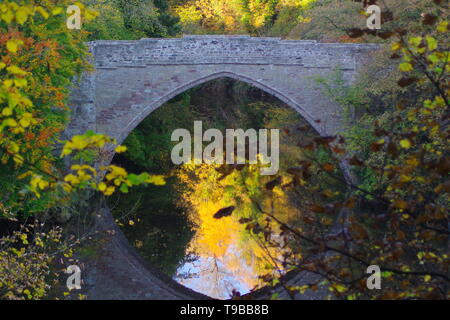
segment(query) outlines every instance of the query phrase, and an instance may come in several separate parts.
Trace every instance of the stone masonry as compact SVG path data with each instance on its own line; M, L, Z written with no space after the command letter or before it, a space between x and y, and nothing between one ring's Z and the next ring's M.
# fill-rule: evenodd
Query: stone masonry
M72 100L73 117L69 130L70 134L81 133L89 129L115 137L120 142L146 117L154 110L175 96L195 86L216 78L227 77L246 82L275 96L296 110L322 135L334 134L341 126L341 110L323 94L315 81L316 77L325 76L336 68L341 68L345 81L352 81L369 54L378 48L372 44L338 44L318 43L314 41L292 41L275 38L254 38L247 36L186 36L179 39L144 39L137 41L97 41L89 43L96 71L83 77L73 89Z

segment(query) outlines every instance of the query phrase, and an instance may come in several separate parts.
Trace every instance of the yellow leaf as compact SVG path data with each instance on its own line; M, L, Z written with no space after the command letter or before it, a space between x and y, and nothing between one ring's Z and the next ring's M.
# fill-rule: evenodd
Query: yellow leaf
M427 36L426 39L427 45L429 50L432 51L436 49L437 49L437 40L434 38L430 36Z
M413 70L413 66L409 63L408 62L404 62L399 65L399 69L404 72L412 71Z
M77 149L82 150L87 147L89 143L81 136L74 136L72 139L72 145L74 149Z
M34 174L30 171L27 171L27 172L18 176L17 179L22 180L30 175Z
M24 158L21 156L17 154L15 155L14 155L13 159L16 164L21 165L24 163Z
M400 182L406 183L407 182L411 181L412 179L412 177L407 175L400 175Z
M117 146L115 150L117 154L118 153L122 153L126 151L127 151L127 147L125 146Z
M75 175L71 174L67 175L64 179L65 182L68 182L72 184L72 185L76 185L80 183L80 180Z
M5 116L11 116L13 112L11 108L4 108L2 112L2 115Z
M22 127L27 128L30 124L30 120L26 118L21 118L19 122Z
M15 39L11 39L7 41L7 47L8 51L13 52L11 53L16 53L20 45L23 45L23 41L21 40Z
M1 14L1 18L8 24L10 24L14 18L14 14L12 10L8 9L10 10L8 10L4 13Z
M15 143L14 142L10 142L10 143L8 147L9 151L13 153L18 153L20 150L19 146Z
M81 168L81 166L77 164L71 166L71 170L80 170Z
M419 166L420 163L419 162L417 158L413 157L408 159L407 158L406 163L409 165L415 167Z
M49 15L47 11L43 8L39 6L37 8L36 6L36 11L40 13L44 18L44 19L48 19Z
M73 150L70 148L64 147L60 157L62 158L66 156L66 155L70 155L71 154Z
M4 83L3 81L5 87L8 88L10 88L14 83L15 82L11 79L6 79L5 81L4 79Z
M400 146L405 149L409 149L411 146L411 141L410 143L409 139L404 139L400 141Z
M44 180L40 180L38 183L39 188L42 190L46 188L49 184L48 182Z
M64 183L63 186L64 191L68 192L68 193L72 192L73 189L71 185L66 183Z
M106 190L107 186L104 182L102 182L98 185L98 189L102 192L104 192Z
M10 2L9 5L13 10L17 11L19 7L19 6L18 4L14 2Z
M104 193L106 196L109 196L113 194L115 190L115 187L111 186L109 187L108 187Z
M14 83L16 87L20 88L22 87L26 87L28 83L26 79L22 79L19 78L15 79L14 78Z
M4 126L15 127L17 126L17 122L13 119L11 118L7 118L9 119L5 119L3 122L3 124Z
M0 62L0 70L4 69L6 66L6 64L2 62Z
M29 107L33 106L33 104L31 100L27 98L22 96L22 105Z
M151 176L144 182L156 185L165 185L166 183L164 176L158 176L154 175L156 176Z
M340 293L342 293L348 290L347 289L345 286L338 284L333 284L331 288L330 289L330 290L334 290L333 289L339 292Z
M27 9L28 8L20 7L16 12L16 20L18 23L22 25L23 24L27 21L29 13Z
M16 94L10 94L8 98L8 105L10 108L14 108L18 104L20 100L20 96Z
M52 12L53 15L58 15L62 13L63 11L64 10L60 7L57 7L53 9Z
M448 21L442 21L438 24L437 29L440 32L447 32L448 28Z
M409 39L409 43L417 47L418 46L420 45L422 41L422 37L418 36L419 37L412 37Z
M400 50L402 46L401 45L399 42L397 42L393 44L391 48L393 50L391 51L396 51Z
M88 21L90 21L96 18L99 14L97 11L88 9L86 10L85 11L85 19Z
M17 75L27 75L27 72L26 72L18 67L14 65L9 67L8 66L7 70L9 73Z
M79 7L79 8L83 10L85 7L85 5L83 3L79 2L75 2L75 5Z

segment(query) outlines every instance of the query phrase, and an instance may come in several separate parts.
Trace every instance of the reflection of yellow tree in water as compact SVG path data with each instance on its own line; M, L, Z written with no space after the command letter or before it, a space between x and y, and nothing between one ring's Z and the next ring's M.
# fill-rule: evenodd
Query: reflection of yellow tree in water
M231 293L231 287L230 282L239 283L241 288L251 289L264 283L259 277L272 272L277 275L281 268L277 260L281 254L280 248L270 248L265 245L264 235L260 234L255 228L246 231L246 226L238 221L242 219L251 218L262 224L267 223L256 208L255 201L266 207L271 207L281 221L289 221L295 218L300 213L289 203L288 196L279 185L272 190L273 197L265 197L264 185L272 178L260 175L260 168L256 165L249 165L239 170L231 166L203 165L185 165L176 173L183 185L182 196L182 206L189 208L190 219L197 225L197 233L190 245L190 250L198 255L201 266L197 270L197 275L201 277L207 293L221 297L220 291L226 290ZM213 217L220 209L234 205L235 209L232 215L219 219Z

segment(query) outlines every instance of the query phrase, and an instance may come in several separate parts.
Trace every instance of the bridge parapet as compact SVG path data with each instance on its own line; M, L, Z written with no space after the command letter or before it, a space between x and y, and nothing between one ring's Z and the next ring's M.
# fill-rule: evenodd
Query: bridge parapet
M178 65L227 64L276 65L299 66L307 68L331 68L338 65L343 69L350 70L356 69L355 56L376 49L378 45L368 44L341 44L323 43L307 40L283 40L279 38L259 38L247 36L184 36L183 38L163 39L143 39L136 41L99 41L91 42L90 45L95 54L95 64L98 69L112 69L122 67L144 67L154 65Z

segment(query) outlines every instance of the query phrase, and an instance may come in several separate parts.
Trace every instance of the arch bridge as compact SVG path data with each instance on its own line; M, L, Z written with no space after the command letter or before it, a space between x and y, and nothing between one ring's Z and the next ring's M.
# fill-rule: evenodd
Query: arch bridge
M290 41L277 38L255 38L247 36L186 36L178 39L144 39L136 41L97 41L89 43L95 72L85 74L73 88L71 97L72 119L67 131L67 135L82 134L88 129L114 137L121 143L134 128L153 111L177 95L193 87L213 79L227 77L248 83L273 95L294 109L321 135L332 135L340 130L342 122L342 110L321 92L315 78L325 76L337 68L341 69L346 83L352 82L360 69L378 46L374 44L342 44L320 43L313 41ZM86 265L85 280L88 285L87 297L94 299L195 299L208 298L183 287L146 264L129 244L114 222L109 210L103 209L97 224L98 231L115 230L99 251L96 260ZM294 286L309 280L302 275L290 280ZM321 296L307 293L299 298L313 299ZM263 290L258 298L270 297L271 293Z
M245 82L261 89L275 96L297 111L320 135L331 135L339 130L342 119L342 112L337 105L324 95L314 78L325 76L337 68L341 69L345 81L351 82L377 45L371 44L334 44L311 41L282 40L278 38L257 38L246 36L185 36L177 39L145 39L134 41L97 41L89 43L96 71L83 77L78 85L73 89L71 105L73 113L69 133L73 134L85 132L87 128L114 137L120 142L145 118L154 110L175 96L195 86L214 79L226 77Z

